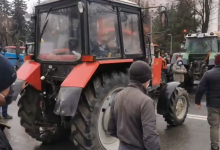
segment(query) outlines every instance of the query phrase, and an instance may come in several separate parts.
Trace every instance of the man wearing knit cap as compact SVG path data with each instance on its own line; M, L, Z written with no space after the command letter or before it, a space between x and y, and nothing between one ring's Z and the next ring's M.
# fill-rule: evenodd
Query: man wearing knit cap
M10 64L9 61L0 54L0 107L5 105L9 105L12 101L13 93L13 88L11 88L12 85L15 81L17 77L16 73L14 69ZM3 131L5 127L11 128L1 122L1 119L0 121L0 150L12 150L12 149Z
M208 113L208 117L207 119L210 126L210 132L211 146L211 150L219 150L219 135L220 115L220 54L217 54L215 58L215 64L216 66L212 69L206 72L203 76L198 86L195 98L195 104L196 102L198 108L202 107L201 106L201 100L204 93L206 93L206 98L207 104L206 102Z
M147 91L146 89L148 86L152 77L152 73L151 69L148 64L142 61L136 61L130 66L129 73L130 82L127 88L118 93L114 101L112 102L110 114L110 119L108 125L108 133L113 136L119 139L120 143L119 150L160 150L160 142L158 134L156 131L156 121L155 106L154 102L151 98L146 95Z

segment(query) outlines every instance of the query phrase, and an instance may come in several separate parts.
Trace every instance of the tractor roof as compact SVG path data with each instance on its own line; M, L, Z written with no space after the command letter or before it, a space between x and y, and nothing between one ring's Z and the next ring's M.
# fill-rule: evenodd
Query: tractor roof
M112 2L119 3L123 4L128 5L139 7L137 4L137 3L127 0L106 0ZM60 0L46 0L44 1L38 5L38 6L51 3L53 2L62 1ZM101 1L103 0L99 0Z
M198 38L202 38L213 37L217 37L219 36L215 33L213 32L209 33L191 33L193 34L190 33L186 35L186 38L196 38L194 37Z

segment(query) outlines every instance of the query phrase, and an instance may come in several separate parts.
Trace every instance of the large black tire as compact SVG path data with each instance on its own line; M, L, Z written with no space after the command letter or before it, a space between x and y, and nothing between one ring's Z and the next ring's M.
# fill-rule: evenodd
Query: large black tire
M70 133L70 129L64 129L61 125L61 117L56 115L52 112L54 107L47 108L47 112L46 115L49 123L52 124L57 124L58 130L59 131L54 134L52 134L46 137L47 138L42 138L40 133L39 126L34 125L34 121L37 119L39 120L41 119L40 100L39 91L38 91L33 87L29 85L21 92L21 97L18 103L19 108L18 115L20 118L20 124L25 128L25 132L31 136L31 137L36 139L36 140L40 141L45 144L49 144L66 139L69 137Z
M180 87L177 87L173 93L170 100L170 104L168 109L168 113L163 116L164 117L166 122L170 125L172 126L176 126L180 125L184 122L188 112L189 102L188 94L186 90ZM176 110L177 108L176 109L178 102L178 101L182 101L180 100L185 101L183 105L183 112L178 118Z
M193 87L194 85L194 78L188 74L186 74L185 77L184 81L184 85L187 87Z
M87 86L84 90L82 96L81 100L80 100L76 116L73 119L73 123L71 129L72 130L71 139L80 150L105 150L100 140L98 131L99 115L100 111L102 111L102 105L104 102L109 93L115 89L120 88L122 89L127 86L129 79L128 81L127 71L123 72L117 71L119 72L107 72L99 76L94 78Z

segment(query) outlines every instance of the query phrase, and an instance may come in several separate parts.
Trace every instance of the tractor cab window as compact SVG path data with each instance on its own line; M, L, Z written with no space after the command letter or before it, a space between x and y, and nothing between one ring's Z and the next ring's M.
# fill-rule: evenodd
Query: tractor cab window
M186 39L185 48L189 53L203 53L214 52L218 52L218 49L217 38L213 37L214 38L188 38Z
M40 42L38 54L40 59L48 61L75 61L79 59L80 59L81 55L80 42L80 35L79 14L77 6L71 6L71 7L59 9L52 9L42 13L40 13L40 35L39 42Z
M119 36L118 25L116 8L112 6L104 4L100 4L92 2L88 4L88 11L89 31L90 49L90 53L98 58L103 58L120 57L121 53L120 52L120 47Z
M134 14L123 12L120 13L121 19L121 24L122 28L123 40L124 50L125 54L141 54L142 52L140 39L139 30L139 22L138 15L136 14Z

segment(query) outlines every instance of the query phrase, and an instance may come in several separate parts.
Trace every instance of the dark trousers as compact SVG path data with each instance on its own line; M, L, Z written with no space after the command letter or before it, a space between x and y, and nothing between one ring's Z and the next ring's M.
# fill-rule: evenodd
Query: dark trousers
M12 150L12 148L7 138L2 130L0 130L0 150Z
M216 149L217 150L219 146L219 133L220 117L220 108L208 107L207 106L208 112L208 117L207 119L210 126L210 135L211 145L212 149Z
M2 107L2 116L5 117L7 116L8 105L6 105Z
M142 149L136 148L130 145L122 143L123 142L120 142L118 150L145 150L147 149Z

